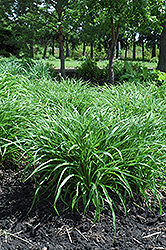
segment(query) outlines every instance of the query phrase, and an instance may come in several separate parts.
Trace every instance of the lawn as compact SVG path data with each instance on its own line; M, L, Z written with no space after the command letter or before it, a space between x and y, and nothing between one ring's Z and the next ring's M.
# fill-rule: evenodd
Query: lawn
M82 61L75 60L69 59L71 60L66 59L65 63L65 67L68 68L75 68L79 66L84 62ZM50 59L45 59L47 60L42 59L40 60L44 63L46 63L46 62L50 65L51 65L56 68L60 68L60 59L55 59L57 58L53 59L52 58ZM108 60L101 60L103 61L98 61L97 64L99 67L104 67L108 64Z
M70 59L66 59L65 63L65 67L68 68L75 68L79 66L84 62L82 61L74 60ZM44 63L48 62L47 63L50 65L58 69L59 67L60 69L60 59L53 58L49 59L49 58L45 60L43 59L40 60ZM155 68L157 67L157 63L150 62L146 62L146 61L144 62L140 62L143 66L151 68ZM103 68L107 66L109 62L108 60L101 60L97 62L98 67ZM131 61L137 63L139 62L137 61Z

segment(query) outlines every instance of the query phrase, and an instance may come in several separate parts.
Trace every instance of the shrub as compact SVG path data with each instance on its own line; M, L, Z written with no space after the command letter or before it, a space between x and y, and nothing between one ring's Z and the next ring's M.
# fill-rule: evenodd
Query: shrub
M120 80L122 81L124 80L132 82L144 82L149 83L153 82L154 84L159 85L165 82L166 82L166 73L160 71L155 69L151 70L146 67L142 66L142 64L138 63L130 63L126 61L125 62L124 64L125 70L123 75L121 75Z
M85 61L87 59L86 56L82 56L78 58L78 61Z
M69 57L68 57L64 60L69 61L73 61L73 59Z
M158 63L158 58L156 57L154 57L150 59L150 63Z
M124 62L120 60L117 59L115 60L114 61L113 67L114 71L115 81L119 81L120 77L124 74L125 71ZM109 78L109 63L103 70L105 74L105 78L103 78L108 80Z
M153 69L153 71L151 73L151 80L152 80L158 84L161 85L159 84L166 83L166 73L165 72L161 72L160 70Z
M82 66L77 67L77 71L79 75L80 76L84 78L84 77L88 77L89 79L96 78L94 79L98 79L102 78L102 70L97 66L97 62L96 62L93 60L89 58L87 58L87 60L80 65Z

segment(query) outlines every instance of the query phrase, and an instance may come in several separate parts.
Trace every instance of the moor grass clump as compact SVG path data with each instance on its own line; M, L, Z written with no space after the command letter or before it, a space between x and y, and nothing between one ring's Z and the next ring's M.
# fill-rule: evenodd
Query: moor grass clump
M112 212L113 220L115 225L115 210L116 206L114 197L118 196L126 212L126 195L134 198L134 192L138 193L149 201L148 190L152 192L154 197L159 203L161 213L162 209L160 200L162 196L161 191L165 185L166 133L166 112L165 83L159 87L152 83L146 84L139 82L125 83L119 86L91 87L80 81L66 79L61 81L51 80L48 74L41 74L41 65L34 64L27 69L23 70L22 62L16 62L16 67L21 69L21 73L14 73L15 66L10 61L3 64L0 70L1 87L0 92L1 96L0 103L0 158L2 162L5 158L25 159L28 163L25 169L26 179L35 177L37 187L34 202L42 187L54 196L54 208L57 213L57 202L60 198L66 203L66 197L70 197L71 207L79 209L79 200L84 203L84 214L92 202L95 207L95 219L100 218L100 214L107 202Z

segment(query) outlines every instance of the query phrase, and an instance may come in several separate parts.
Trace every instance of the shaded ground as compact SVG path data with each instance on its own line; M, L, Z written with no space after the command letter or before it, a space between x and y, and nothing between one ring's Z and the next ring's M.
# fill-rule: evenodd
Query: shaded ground
M76 69L71 69L73 68L69 69L70 68L66 69L66 77L71 78L69 79L73 79L73 78L77 80L81 79L85 82L90 84L91 85L102 86L106 84L110 85L108 84L110 84L108 80L104 79L96 79L92 77L86 77L88 76L80 77ZM58 69L54 69L53 67L52 72L55 71L56 73L56 75L54 72L53 76L55 74L55 76L60 73L60 70ZM116 85L119 79L117 76L117 80L115 76L115 83Z
M157 206L155 214L149 210L146 204L138 196L134 202L129 201L127 205L127 216L125 216L122 207L118 206L119 209L116 213L117 233L113 242L114 231L111 213L107 207L102 213L100 222L93 223L94 215L94 210L92 209L84 216L78 214L75 210L73 214L68 210L64 211L65 207L59 202L58 207L61 216L57 216L53 208L53 201L52 197L47 200L43 197L33 208L29 214L27 214L31 206L35 190L34 183L35 182L31 181L24 183L20 181L23 179L23 168L19 167L17 172L10 162L10 170L0 165L0 249L5 250L22 249L27 250L31 249L38 250L61 250L65 249L70 250L102 250L106 249L110 250L115 249L119 250L140 249L166 249L166 197L162 198L163 211L163 215L159 215L159 209Z

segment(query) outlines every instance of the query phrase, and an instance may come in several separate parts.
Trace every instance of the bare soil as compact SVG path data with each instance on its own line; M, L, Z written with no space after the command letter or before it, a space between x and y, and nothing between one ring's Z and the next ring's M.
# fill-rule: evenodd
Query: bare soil
M59 201L58 208L60 213L59 217L55 212L53 205L53 196L46 200L46 195L42 195L38 202L37 201L29 214L28 212L31 206L35 191L34 181L32 180L25 182L22 181L24 177L23 173L24 169L21 165L17 170L11 162L0 166L0 250L13 250L17 249L22 250L27 250L31 249L38 250L88 250L127 250L135 249L139 250L148 249L166 249L166 194L162 199L163 213L161 216L157 205L155 215L153 210L149 210L146 202L137 195L133 201L128 199L127 206L127 215L126 217L120 203L117 202L118 209L116 212L116 234L114 239L114 230L111 212L107 206L102 212L100 221L94 222L94 216L95 212L93 207L84 215L69 209L65 210L66 206Z

